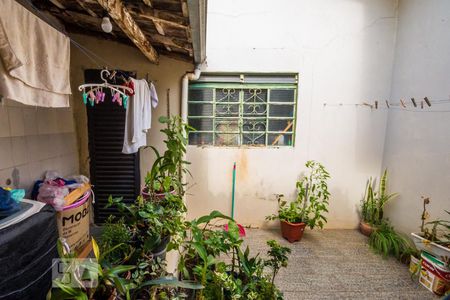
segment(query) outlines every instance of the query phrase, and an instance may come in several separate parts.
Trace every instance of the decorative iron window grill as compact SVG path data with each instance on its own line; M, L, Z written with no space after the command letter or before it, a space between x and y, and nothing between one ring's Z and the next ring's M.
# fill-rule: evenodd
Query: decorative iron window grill
M205 74L198 81L190 83L188 101L188 124L197 130L189 133L189 145L239 146L243 145L252 146L294 146L297 102L297 75L293 74L284 75L228 74L215 75Z

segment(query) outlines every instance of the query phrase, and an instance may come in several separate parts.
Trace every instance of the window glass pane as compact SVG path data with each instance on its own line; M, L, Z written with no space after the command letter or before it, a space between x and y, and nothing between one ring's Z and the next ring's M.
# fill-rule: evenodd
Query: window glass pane
M249 116L266 116L267 112L267 89L260 89L257 88L253 89L243 89L243 114Z
M239 90L237 90L233 88L219 88L221 89L216 89L216 102L239 102Z
M293 117L294 113L294 105L276 105L274 104L270 106L269 112L269 116L272 117Z
M266 74L235 74L229 75L205 74L200 78L201 83L191 83L189 88L188 105L188 124L197 130L189 135L189 143L197 145L236 146L242 145L261 146L292 146L295 132L294 128L297 90L296 86L297 78L295 74L274 75ZM223 77L232 76L232 80L217 80Z
M268 145L277 146L291 146L292 144L293 138L291 133L287 133L283 134L282 133L278 134L268 134Z
M266 143L266 134L264 133L243 133L243 144L250 145L265 145Z
M195 118L196 119L189 118L188 122L191 127L198 131L212 131L213 129L213 118L204 119L200 118L199 119Z
M245 131L261 131L265 132L266 130L266 119L243 119L242 130Z
M238 133L216 133L215 136L215 145L220 146L233 146L240 145L240 134Z
M238 117L239 115L239 104L216 104L216 116L227 117L233 117L231 116Z
M188 96L189 101L213 101L213 89L211 88L206 88L204 89L190 89L189 92L189 98Z
M215 130L216 132L229 133L238 133L240 132L238 123L238 119L216 119L215 124Z
M193 132L189 133L189 144L192 145L212 145L213 143L213 133L206 133Z
M293 89L272 89L270 92L270 101L273 102L295 102L295 90Z
M286 132L292 132L293 130L293 119L280 119L282 120L276 119L271 119L267 122L269 122L269 131L285 131L285 129L287 129Z
M213 116L213 106L212 104L196 103L189 103L188 106L188 115L191 116Z

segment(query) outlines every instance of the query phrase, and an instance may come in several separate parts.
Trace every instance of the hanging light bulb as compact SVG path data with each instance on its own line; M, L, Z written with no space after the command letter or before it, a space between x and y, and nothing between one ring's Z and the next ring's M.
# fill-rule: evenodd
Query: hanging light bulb
M112 24L109 18L110 17L105 16L105 18L104 16L101 23L101 27L104 32L109 33L112 31Z

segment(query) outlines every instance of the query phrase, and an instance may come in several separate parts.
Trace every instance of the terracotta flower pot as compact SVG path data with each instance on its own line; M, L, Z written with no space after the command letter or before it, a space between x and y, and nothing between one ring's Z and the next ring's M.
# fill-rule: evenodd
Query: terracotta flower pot
M141 190L141 194L144 199L144 200L148 200L152 198L150 192L149 194L148 188L144 186ZM154 200L159 201L164 200L165 198L165 193L155 193L154 196ZM177 191L173 190L170 193L175 196L176 192Z
M303 235L304 230L306 226L306 223L300 222L302 223L291 223L286 221L280 220L281 230L281 231L283 238L287 239L290 243L292 243L296 241L300 241Z
M369 224L365 222L361 221L360 220L359 228L361 233L366 236L369 237L372 233L374 230L374 228Z

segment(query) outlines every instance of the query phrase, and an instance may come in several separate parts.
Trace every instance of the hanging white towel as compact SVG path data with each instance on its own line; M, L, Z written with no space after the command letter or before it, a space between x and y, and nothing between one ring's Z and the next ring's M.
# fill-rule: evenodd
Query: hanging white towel
M0 69L0 94L6 98L30 105L35 105L47 107L69 107L69 95L71 94L70 81L70 42L68 37L56 30L19 4L12 0L0 0L0 60L2 65Z
M148 85L147 80L138 80L131 78L134 85L134 95L130 97L130 99L126 113L126 118L124 136L124 143L122 153L129 154L138 152L139 148L147 145L147 138L146 136L147 132L151 127L151 110L157 106L158 102L158 98L153 84Z

